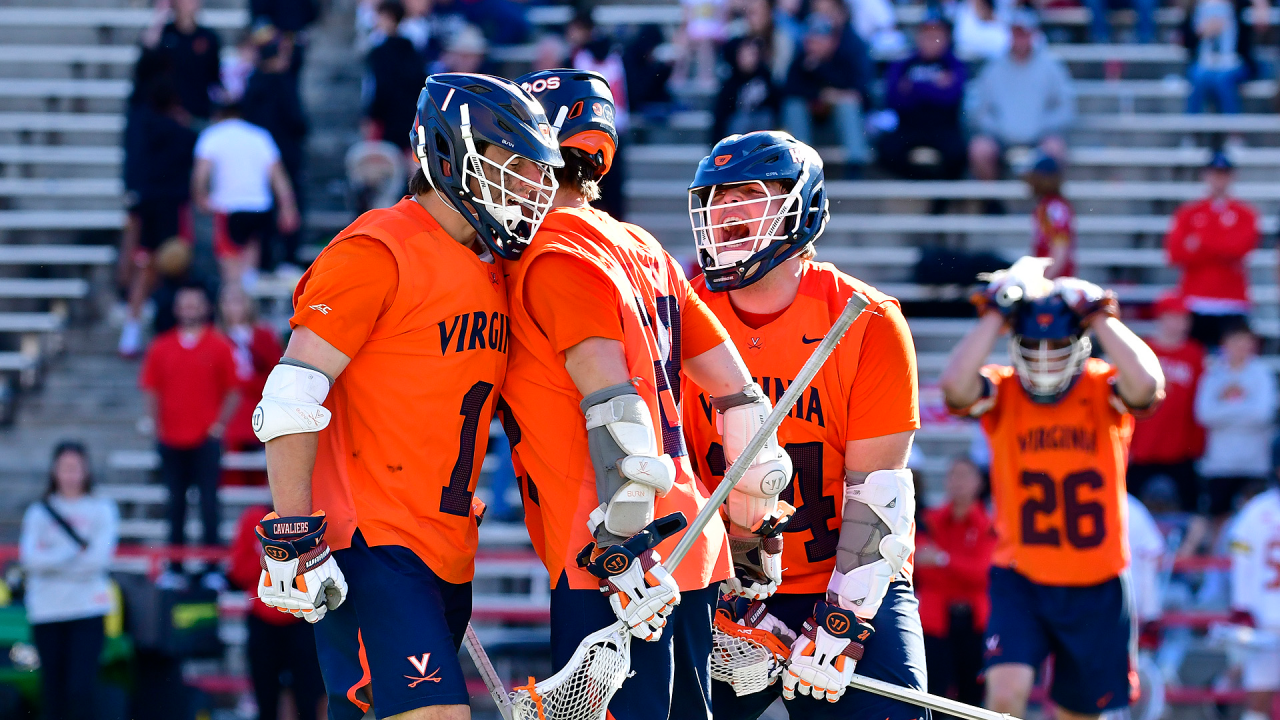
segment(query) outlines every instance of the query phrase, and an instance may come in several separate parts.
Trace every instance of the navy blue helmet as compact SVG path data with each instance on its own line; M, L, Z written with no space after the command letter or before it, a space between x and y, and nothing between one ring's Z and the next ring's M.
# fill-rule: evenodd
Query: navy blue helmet
M1045 297L1020 301L1012 319L1012 336L1010 342L1010 355L1021 384L1036 401L1049 403L1057 401L1072 387L1092 352L1091 342L1080 325L1080 319L1058 293Z
M800 253L820 236L830 215L821 159L815 150L784 132L764 131L726 137L700 163L689 191L689 209L698 258L709 290L725 291L746 287L761 279L767 272ZM780 190L767 184L778 183Z
M486 246L502 258L517 259L529 243L550 208L557 186L551 169L564 166L551 126L540 104L517 85L505 79L478 74L456 73L430 75L418 100L417 114L411 134L411 144L429 182L475 229ZM499 147L513 154L501 163L484 156L482 145ZM539 178L526 177L530 167L520 159L532 162Z
M525 74L514 81L541 103L554 129L558 131L558 141L562 150L571 149L579 151L595 168L595 179L599 180L609 171L618 143L613 95L606 79L599 72L571 69L552 69Z

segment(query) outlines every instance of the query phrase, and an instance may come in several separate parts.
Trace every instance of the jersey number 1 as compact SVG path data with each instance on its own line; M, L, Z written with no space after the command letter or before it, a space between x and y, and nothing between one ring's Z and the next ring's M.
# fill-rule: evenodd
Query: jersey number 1
M1103 505L1097 502L1080 500L1079 493L1081 486L1099 490L1105 485L1103 479L1097 471L1088 470L1069 474L1061 483L1061 493L1063 513L1063 526L1068 544L1078 550L1098 547L1106 537ZM1053 521L1041 522L1037 516L1055 516L1059 502L1059 486L1049 474L1041 472L1024 471L1021 476L1022 488L1040 488L1040 498L1030 497L1025 500L1020 510L1022 542L1026 545L1034 545L1058 547L1062 545L1062 533Z
M466 517L470 514L472 495L470 483L474 465L475 448L481 412L494 387L490 382L477 381L464 396L459 413L464 418L459 437L459 453L450 476L448 485L442 489L440 512Z

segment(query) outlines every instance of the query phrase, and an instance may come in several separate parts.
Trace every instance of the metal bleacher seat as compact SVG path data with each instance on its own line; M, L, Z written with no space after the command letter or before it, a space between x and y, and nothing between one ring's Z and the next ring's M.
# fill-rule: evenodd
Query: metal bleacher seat
M47 63L130 65L136 61L139 53L138 47L131 45L21 45L0 45L0 63L28 64Z
M118 230L123 227L126 213L122 210L14 210L12 211L0 211L0 230Z
M124 80L94 79L89 80L67 79L5 79L0 85L0 98L17 98L32 97L85 98L121 100L127 97L132 90L132 82Z
M0 178L0 197L39 197L122 198L124 190L122 181L117 178Z
M112 27L142 29L150 26L155 22L156 14L149 8L69 7L0 7L0 28L10 28L9 35L18 28L37 27ZM249 19L247 11L239 9L206 9L199 15L199 23L209 28L234 30L245 27Z
M53 113L25 112L0 112L0 131L25 132L121 132L124 127L124 118L122 114L99 113Z

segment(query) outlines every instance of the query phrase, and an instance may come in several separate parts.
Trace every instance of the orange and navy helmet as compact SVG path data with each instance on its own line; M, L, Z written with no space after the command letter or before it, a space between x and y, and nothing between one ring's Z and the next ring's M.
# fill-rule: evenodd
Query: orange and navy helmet
M561 149L576 149L594 165L596 181L609 171L617 148L618 138L615 122L615 108L612 92L605 78L598 72L573 69L553 69L529 73L514 80L542 104L548 117L557 131Z

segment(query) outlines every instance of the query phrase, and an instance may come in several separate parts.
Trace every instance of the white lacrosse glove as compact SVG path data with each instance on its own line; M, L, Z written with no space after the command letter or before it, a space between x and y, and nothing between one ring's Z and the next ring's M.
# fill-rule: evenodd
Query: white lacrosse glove
M654 548L665 539L685 528L687 524L683 514L676 512L658 519L624 542L600 548L593 544L588 544L578 556L578 564L600 579L600 591L607 595L615 614L636 638L654 642L660 638L668 616L681 599L677 583L660 563L660 557Z
M859 620L853 613L833 604L820 601L815 606L814 616L805 621L800 636L792 647L789 665L783 677L783 698L793 700L797 692L834 703L842 697L853 675L856 664L862 657L865 649L863 644L874 632L871 626Z
M280 517L274 512L267 515L255 529L263 548L262 569L257 595L264 604L314 623L322 619L328 610L336 609L346 598L347 584L324 539L327 526L324 511L305 517Z
M1090 323L1100 315L1119 318L1119 308L1116 294L1093 283L1073 277L1061 277L1054 281L1054 290L1078 318L1082 329L1087 329Z
M971 300L977 308L980 317L989 309L994 309L1007 319L1011 318L1023 300L1046 296L1052 289L1052 282L1044 278L1044 271L1053 263L1051 259L1025 256L1013 264L1010 268L989 273L979 274L977 279L988 282L983 291L973 295Z
M728 536L735 575L721 585L726 591L753 600L762 600L774 594L782 580L783 531L795 512L795 508L784 501L778 500L776 508L763 519L754 532L745 535L733 522L729 524Z

